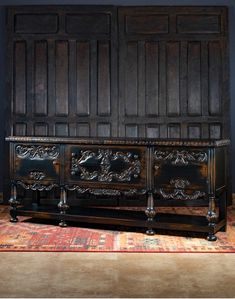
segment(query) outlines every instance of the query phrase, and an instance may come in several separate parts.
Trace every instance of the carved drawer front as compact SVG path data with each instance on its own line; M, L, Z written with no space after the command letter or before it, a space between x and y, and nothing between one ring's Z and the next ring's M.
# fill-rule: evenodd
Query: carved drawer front
M39 183L45 181L52 181L59 182L60 172L60 165L59 161L60 155L60 149L59 145L55 145L25 144L15 144L14 149L14 167L15 175L16 179L22 180L25 182L32 182Z
M161 198L168 199L186 199L184 200L196 199L205 197L208 187L207 188L208 180L208 155L207 150L201 149L184 149L180 148L176 149L171 148L155 149L153 157L154 161L154 185L156 186L155 191Z
M144 187L146 177L145 170L146 152L145 148L124 147L122 148L111 146L68 146L66 152L66 179L69 178L69 181L79 183L79 185L87 185L108 187L112 185L121 186L120 188L124 188L130 186L130 185Z

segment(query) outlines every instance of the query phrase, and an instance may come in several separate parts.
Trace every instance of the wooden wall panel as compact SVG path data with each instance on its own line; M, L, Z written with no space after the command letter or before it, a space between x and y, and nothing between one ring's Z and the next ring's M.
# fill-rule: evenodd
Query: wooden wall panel
M110 123L98 123L97 128L97 136L100 137L110 137L111 135L111 127Z
M12 101L10 124L7 128L8 134L55 136L118 136L117 75L117 8L109 6L38 6L30 7L23 6L8 8L8 28L9 36L8 47L11 54L9 64L11 73L9 85L11 89L10 94Z
M135 138L138 137L138 125L128 124L127 124L125 128L125 133L126 137L131 137Z
M111 80L110 63L110 59L109 55L110 51L110 45L108 41L104 42L99 42L98 45L98 101L97 106L98 104L98 115L101 116L109 116L111 113L111 101L110 94Z
M9 7L7 20L8 40L8 58L9 72L7 77L9 89L8 112L6 126L6 135L13 135L100 137L194 138L230 138L230 121L229 98L227 9L223 7L187 7L161 6L145 7L83 6L39 6Z
M146 54L145 52L146 66L146 96L145 100L146 106L146 115L150 116L154 116L157 117L159 113L159 54L158 43L154 42L146 42L145 44L145 48Z
M88 123L77 123L77 136L80 137L85 137L90 136L90 124Z
M48 93L47 84L48 80L48 76L47 72L48 68L48 64L47 57L48 53L47 46L47 42L43 41L37 41L35 44L35 79L34 84L35 82L34 91L35 96L34 101L34 112L35 116L38 115L43 116L47 116L48 110L48 96L47 98Z
M167 115L170 116L179 116L180 112L180 104L179 75L179 53L180 47L179 42L168 42L166 48L167 63L166 67L167 93Z
M210 138L213 139L217 139L222 138L222 130L221 126L222 127L220 123L212 123L209 125L210 133Z
M168 23L169 23L168 19L168 15L153 14L149 13L150 14L141 15L135 14L137 15L127 15L125 19L125 26L126 34L153 34L168 33Z
M15 123L13 129L13 135L18 136L25 136L27 135L26 131L27 133L27 124L25 123Z
M159 138L160 136L160 130L159 125L147 125L146 128L146 137L149 138Z
M138 64L137 66L138 60L138 44L135 42L129 42L127 45L127 49L126 68L126 74L125 79L126 83L126 87L125 110L125 115L130 116L137 116L138 114Z
M16 115L25 115L26 113L26 42L24 41L17 41L14 45L14 60L13 65L14 69L13 96L13 113Z
M68 100L69 102L68 87L68 79L69 81L68 75L69 77L68 70L68 59L69 55L68 42L66 41L58 41L56 44L56 76L55 80L56 94L55 108L56 110L55 112L56 116L67 116L69 113L69 105Z
M201 49L200 42L190 42L188 45L188 114L194 116L200 116L201 114L201 109L202 111L201 104Z
M174 124L169 124L168 127L168 138L181 138L180 124L176 124L178 123Z
M220 43L218 42L209 42L209 111L210 115L220 115L221 113L221 81L222 77L221 54Z
M188 127L188 137L192 139L200 139L201 137L201 124L189 124Z
M82 9L80 9L80 13L70 13L66 15L66 32L69 34L90 34L94 35L99 34L109 34L110 32L110 16L109 14L101 13L82 13Z
M20 13L15 15L14 24L14 32L17 33L27 34L52 33L56 33L58 29L58 15L56 14L44 13Z
M48 136L48 124L44 123L35 123L34 126L34 135L37 136Z
M10 64L12 76L10 80L12 104L9 133L31 135L86 136L170 138L204 138L229 137L229 104L227 91L226 46L227 30L226 9L222 7L142 7L70 6L13 7L9 9L8 18L9 41L8 46L12 55Z
M230 138L229 119L229 103L227 89L228 84L227 67L227 9L222 7L122 7L119 10L119 96L119 128L120 136L168 138ZM151 18L152 22L148 22Z
M69 127L68 123L55 123L55 135L58 136L69 136Z
M90 46L89 42L84 42L80 41L82 42L77 42L77 66L76 70L77 76L77 88L76 109L77 115L83 116L86 115L88 116L90 113Z
M210 33L220 33L221 31L221 20L219 14L218 15L215 11L215 14L209 12L210 14L203 13L203 11L202 10L201 14L188 13L187 15L178 15L177 18L177 32L180 33L188 33L192 34L197 33L195 34L203 33L205 34Z

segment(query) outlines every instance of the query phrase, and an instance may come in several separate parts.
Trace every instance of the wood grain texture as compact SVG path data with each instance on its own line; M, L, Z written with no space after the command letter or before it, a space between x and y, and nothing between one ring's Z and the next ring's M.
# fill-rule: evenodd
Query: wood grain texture
M58 6L35 6L9 7L8 12L7 23L8 31L8 91L6 132L21 136L34 135L51 136L96 137L177 138L201 139L216 138L230 138L230 124L229 93L227 8L220 7L155 6L151 7L77 6Z
M221 55L220 44L217 42L210 42L209 45L209 111L210 115L219 115L221 112L221 77L222 73L221 68Z
M154 234L153 228L158 228L189 231L208 232L207 240L216 241L215 233L220 229L225 230L226 222L226 187L227 182L226 159L228 140L210 141L197 140L171 141L164 139L159 141L135 138L135 139L120 138L116 140L112 138L87 138L82 139L74 138L21 137L13 136L5 139L10 143L10 165L11 191L10 208L11 222L18 222L17 215L23 215L37 218L54 219L60 220L59 226L67 227L66 220L81 221L85 223L99 223L140 227L147 227L147 235ZM209 202L208 213L203 215L196 215L192 220L192 215L170 214L165 213L155 218L155 208L162 199L170 206L174 206L176 202L182 203L186 206L198 206ZM99 204L99 196L111 198L115 196L120 205L118 210L108 209L103 210ZM78 193L87 199L94 199L97 209L92 209L89 203L85 210L79 205L78 198L72 206L70 194ZM50 200L50 205L46 205L40 201L41 191L60 190L60 201ZM18 208L18 190L32 191L32 195L37 194L37 200L27 200L23 197ZM119 199L121 197L124 203L127 196L133 200L134 209L129 208L128 211L123 211ZM145 207L147 211L136 212L136 199L140 196L145 197ZM177 134L178 124L172 124L169 128L172 135ZM58 123L57 126L61 135L67 124ZM219 199L218 209L215 208L215 199ZM72 210L77 207L75 214Z
M48 134L48 124L46 123L35 123L34 126L34 135L37 136L47 136Z
M41 13L29 13L27 14L17 14L15 15L14 24L14 28L16 33L30 34L47 33L56 33L58 29L58 16L57 14L47 13L49 14Z
M35 43L35 86L34 88L35 92L34 113L35 115L46 116L47 116L48 110L48 99L47 94L48 96L48 90L47 86L48 78L47 68L48 64L47 58L48 56L47 43L44 41L39 41Z
M201 50L200 43L196 42L190 42L188 45L188 114L191 115L196 115L200 116L201 114L201 105L202 107L201 98Z
M229 137L229 129L227 90L226 45L227 28L226 23L226 9L219 7L134 7L82 6L42 7L12 7L9 11L9 27L11 31L8 48L14 48L11 62L13 77L11 84L12 103L11 120L12 129L7 129L15 132L15 124L25 123L26 117L28 121L26 134L34 134L34 123L47 123L47 129L43 134L70 134L74 136L87 133L91 136L109 135L114 137L127 135L140 137L157 136L164 138L171 136L180 136L184 138L198 136L205 138L212 136ZM89 124L89 130L77 130L77 123ZM56 129L57 124L69 124L66 129ZM181 123L179 128L173 129L171 124ZM39 21L44 23L40 32ZM104 128L98 124L108 124ZM32 36L31 32L39 32ZM101 133L101 127L106 131ZM199 130L198 123L202 123Z
M125 115L128 116L133 116L131 115L137 116L138 114L138 76L137 78L138 70L138 64L137 66L138 58L138 44L135 42L129 42L127 46L127 50L126 71L125 78L126 84L126 88L125 109Z
M77 74L77 101L76 110L78 115L89 115L90 113L90 46L89 42L77 42L77 66L76 70Z
M145 56L146 64L146 115L151 116L156 116L157 118L159 111L159 54L158 43L153 43L147 42L145 43L146 57Z
M98 104L97 102L98 108L98 115L102 116L109 115L110 115L111 111L111 103L110 92L111 82L110 61L110 46L109 42L99 42L98 47L98 100Z
M55 101L56 109L56 115L59 116L63 116L68 115L69 112L68 107L69 107L68 102L69 98L68 91L68 54L69 56L68 49L68 42L66 41L58 41L56 44L56 79L55 77L56 83L56 103Z
M19 42L16 42L14 46L14 82L13 88L14 96L14 114L19 115L25 115L26 113L26 83L27 85L26 78L26 43L23 41Z
M138 137L149 137L149 126L159 125L160 138L169 138L177 137L186 138L208 138L212 136L230 136L229 130L225 133L224 126L228 126L228 114L224 111L229 111L226 92L227 80L222 81L222 77L229 71L223 67L227 65L225 53L224 42L227 38L226 9L222 7L123 7L119 9L119 45L120 50L119 63L119 72L120 102L119 117L120 136L126 136L125 124L131 124L138 127ZM159 34L161 29L157 29L157 19L160 15L162 21L161 26L166 28ZM146 20L151 16L153 21L150 25ZM168 20L168 29L164 20ZM145 51L140 47L144 43ZM126 106L125 112L121 106ZM145 93L144 100L141 93ZM142 25L145 19L146 24Z
M180 114L180 105L179 74L179 43L177 42L170 42L168 43L167 44L166 52L167 58L167 68L166 72L167 80L167 115L170 116L179 116Z

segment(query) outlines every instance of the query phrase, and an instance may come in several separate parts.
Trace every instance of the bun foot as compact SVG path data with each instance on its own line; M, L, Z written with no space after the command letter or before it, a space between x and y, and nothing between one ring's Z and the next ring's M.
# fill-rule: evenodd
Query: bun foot
M67 227L67 223L63 220L61 220L61 222L59 224L60 227Z
M18 218L16 217L15 218L11 218L10 221L10 222L14 223L18 222Z
M207 237L207 240L210 241L216 241L217 239L217 238L213 233L209 233Z
M152 229L148 229L146 232L147 235L154 235L155 233L156 232Z

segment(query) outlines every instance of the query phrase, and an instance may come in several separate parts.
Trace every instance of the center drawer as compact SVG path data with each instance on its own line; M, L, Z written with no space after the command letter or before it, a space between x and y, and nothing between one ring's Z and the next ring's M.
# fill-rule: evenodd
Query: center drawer
M89 146L77 146L70 145L66 147L65 177L69 184L79 184L79 186L84 186L94 188L98 187L107 188L129 189L131 186L135 188L144 188L146 184L146 169L145 165L146 161L146 149L143 147L127 147L105 146L87 145Z

